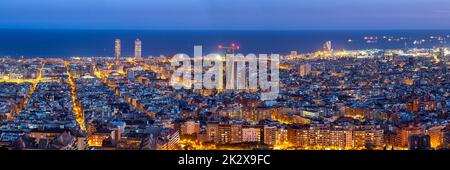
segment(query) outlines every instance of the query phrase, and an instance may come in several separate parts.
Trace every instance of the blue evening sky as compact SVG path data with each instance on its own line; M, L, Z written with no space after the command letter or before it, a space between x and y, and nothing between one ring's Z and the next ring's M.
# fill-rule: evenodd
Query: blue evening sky
M267 30L274 29L450 29L450 0L0 0L0 28L42 28L46 29L57 28L82 29L239 29L263 29Z

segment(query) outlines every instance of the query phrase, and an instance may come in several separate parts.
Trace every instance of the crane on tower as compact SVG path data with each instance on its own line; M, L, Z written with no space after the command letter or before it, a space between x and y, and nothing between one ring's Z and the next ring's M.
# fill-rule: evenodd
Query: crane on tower
M223 81L227 81L224 78L224 71L227 70L231 73L229 74L235 76L235 72L234 63L228 66L230 67L222 68L222 66L220 71L219 69L219 74L218 79L219 83L217 91L217 94L220 94L224 88L224 84L227 84ZM225 50L225 56L228 54L236 55L234 53L240 49L240 47L239 45L235 43L231 43L230 46L228 46L218 45L218 48L221 49ZM228 62L229 58L225 57L225 63ZM235 80L234 79L233 77L231 81Z
M220 49L224 49L227 54L236 54L234 53L240 49L240 46L239 45L235 43L231 43L231 45L229 46L218 45L219 50Z

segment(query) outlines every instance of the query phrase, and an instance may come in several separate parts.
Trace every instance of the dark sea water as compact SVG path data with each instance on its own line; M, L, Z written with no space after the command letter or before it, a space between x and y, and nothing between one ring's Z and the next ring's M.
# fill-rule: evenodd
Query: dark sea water
M238 43L241 47L240 52L245 54L250 53L272 53L287 54L294 49L300 52L311 52L322 49L323 42L332 41L334 49L368 49L372 48L389 49L405 48L405 40L407 47L426 47L449 46L450 37L450 30L428 30L364 31L243 31L147 31L125 30L0 30L0 56L9 56L16 57L20 56L31 57L60 57L83 56L113 56L114 43L114 39L119 38L122 40L122 52L123 56L132 56L134 51L134 39L139 38L142 42L142 50L143 56L159 56L160 54L169 55L177 53L185 53L192 55L194 45L203 45L204 53L218 52L217 45L221 44L226 45L233 43ZM367 43L367 38L372 36L378 38L375 43ZM413 42L422 39L426 42L414 45ZM444 40L430 38L431 36L444 38ZM399 40L402 36L404 39ZM391 41L387 40L392 37Z

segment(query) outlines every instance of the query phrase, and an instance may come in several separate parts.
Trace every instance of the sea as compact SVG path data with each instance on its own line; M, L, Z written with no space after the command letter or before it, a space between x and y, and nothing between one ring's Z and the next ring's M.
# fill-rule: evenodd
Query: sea
M245 54L251 53L260 54L270 54L275 53L283 55L295 50L299 53L307 53L322 50L324 42L331 41L333 50L379 49L427 48L436 47L449 47L450 37L450 30L288 30L231 30L112 30L85 30L17 29L0 29L0 57L6 56L15 57L42 57L61 58L78 56L85 57L106 57L114 55L114 39L121 39L122 57L134 56L134 42L138 37L142 42L142 53L144 57L151 57L181 53L192 55L195 45L203 45L203 53L210 53L221 52L217 45L228 46L233 43L240 45L239 52Z

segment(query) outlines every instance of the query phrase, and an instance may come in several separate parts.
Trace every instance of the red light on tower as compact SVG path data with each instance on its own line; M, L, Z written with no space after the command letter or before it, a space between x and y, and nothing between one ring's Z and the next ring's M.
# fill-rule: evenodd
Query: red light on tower
M234 55L235 50L239 50L240 48L240 46L239 45L235 43L231 43L231 46L227 46L219 45L217 46L219 50L220 49L225 49L227 53L233 53Z

